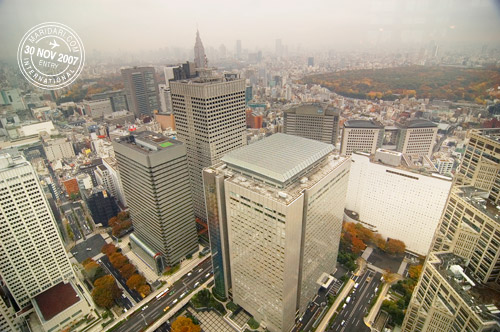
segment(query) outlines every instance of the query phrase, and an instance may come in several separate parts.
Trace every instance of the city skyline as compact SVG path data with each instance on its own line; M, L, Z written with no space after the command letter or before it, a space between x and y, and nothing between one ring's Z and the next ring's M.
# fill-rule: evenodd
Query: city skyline
M129 53L153 51L169 47L191 49L197 28L202 34L205 47L218 49L222 44L231 53L236 53L236 42L241 39L242 49L250 51L263 50L275 51L277 40L281 40L284 48L291 52L299 49L318 50L354 48L364 49L378 45L400 47L416 45L422 46L431 42L442 44L490 44L496 48L500 43L500 35L495 32L500 30L500 5L494 1L479 1L467 2L461 1L439 2L425 1L333 2L316 0L312 2L275 2L271 4L261 1L238 3L223 0L208 3L199 1L194 3L189 17L172 14L184 10L185 3L172 2L162 3L149 1L139 7L131 1L120 2L108 1L104 3L89 1L65 2L57 0L43 3L28 1L3 1L0 5L0 17L1 41L0 59L10 61L14 60L19 41L25 32L36 24L54 21L69 25L79 34L88 53ZM22 10L26 5L30 6L30 11ZM231 25L232 29L224 29L226 25ZM137 22L130 26L129 21Z

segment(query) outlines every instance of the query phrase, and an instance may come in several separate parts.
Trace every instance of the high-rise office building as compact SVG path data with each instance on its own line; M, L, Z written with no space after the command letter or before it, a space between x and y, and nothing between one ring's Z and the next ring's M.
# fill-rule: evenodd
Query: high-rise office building
M362 222L367 227L380 234L385 238L392 238L402 240L406 245L406 249L415 253L425 256L428 252L437 226L448 196L452 183L452 179L438 174L430 161L426 162L429 167L425 167L425 162L420 157L413 163L409 155L405 155L399 152L378 149L374 155L355 152L351 155L352 160L346 204L347 214L355 217L350 221Z
M1 226L0 239L2 245L0 249L0 270L1 276L17 304L21 308L29 305L32 298L58 283L72 279L74 274L60 238L53 216L33 167L21 156L13 157L3 153L0 157L0 210Z
M419 282L414 290L402 327L403 332L457 331L498 331L500 327L500 312L498 305L500 278L500 219L498 205L498 194L495 190L495 185L500 182L500 177L495 170L498 166L498 155L495 151L495 146L499 146L499 137L500 129L470 131L469 140L456 183L451 191L432 242L431 251L424 265ZM481 169L482 175L477 174L476 167Z
M199 32L197 29L196 38L194 49L194 59L195 67L198 68L207 68L208 62L205 52L204 47L199 34Z
M206 221L205 203L203 190L202 169L218 162L223 155L234 149L246 144L245 90L245 81L241 79L217 78L198 78L189 80L170 82L175 123L178 139L185 143L188 155L188 164L193 196L194 212L196 217Z
M260 141L233 151L222 157L222 162L204 170L205 190L215 283L214 290L224 297L231 290L233 301L246 310L271 331L289 331L294 324L297 312L301 316L318 290L335 268L340 237L350 164L349 159L333 156L333 145L292 135L275 134Z
M109 194L109 193L103 186L99 185L99 186L93 188L82 192L84 197L84 198L92 216L93 220L95 224L101 224L107 228L109 219L116 216L120 211L114 197Z
M436 123L423 119L413 119L411 120L407 120L405 123L397 124L399 130L396 150L403 153L431 157L432 155L434 146L436 142L438 128Z
M498 202L500 195L500 184L496 180L500 175L500 129L489 129L473 130L468 133L468 143L462 161L456 174L456 183L459 184L471 185L472 184L476 187L490 192L490 196L494 202Z
M0 283L2 287L0 303L0 323L4 331L16 331L16 325L22 324L27 315L36 313L43 329L47 331L62 330L72 322L66 317L72 317L73 321L81 319L89 313L92 305L89 295L75 286L76 278L60 237L53 215L37 176L32 166L21 156L12 157L8 154L0 154ZM72 292L69 297L56 291L62 287ZM7 296L6 290L11 296Z
M384 134L384 129L383 125L373 120L349 120L344 123L341 142L341 156L350 156L354 151L361 152L366 152L370 154L374 154L377 148L382 146Z
M308 57L308 65L309 67L313 67L314 65L314 57Z
M303 104L296 106L284 111L284 133L303 137L320 141L326 143L336 145L339 133L339 121L340 111L326 104L311 103L309 104Z
M152 132L145 131L115 140L113 144L120 171L120 175L134 228L134 232L130 237L133 250L158 273L162 272L166 266L172 266L176 264L187 255L195 252L198 248L197 236L192 204L185 144Z
M125 90L127 94L129 110L134 113L137 118L145 115L148 116L152 115L154 111L160 109L159 90L155 74L155 69L152 67L134 67L130 68L122 69L121 72L124 83Z

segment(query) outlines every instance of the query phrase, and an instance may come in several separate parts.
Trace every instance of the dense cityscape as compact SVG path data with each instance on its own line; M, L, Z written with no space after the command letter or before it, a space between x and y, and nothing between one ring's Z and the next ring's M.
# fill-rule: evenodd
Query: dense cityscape
M339 42L315 41L324 31L316 31L307 42L297 30L283 26L272 31L263 23L252 32L268 29L269 36L227 41L235 33L229 29L212 36L214 28L200 17L200 25L191 19L167 34L180 42L151 43L157 32L138 27L144 38L126 40L132 47L122 50L102 43L115 44L117 20L104 3L101 14L109 21L109 32L80 29L91 9L78 0L75 6L52 0L53 7L38 8L39 14L20 14L21 4L0 3L1 41L5 47L0 54L0 331L39 332L141 332L300 332L500 332L500 29L499 5L485 0L465 6L471 17L466 24L456 2L439 5L431 16L432 4L385 1L358 15L357 24L368 14L382 15L369 22L365 38L359 30L331 32ZM124 1L123 12L138 16L155 8L140 9ZM83 17L72 21L59 14L72 8ZM225 15L241 14L238 5L226 4ZM193 18L206 9L200 1L191 12ZM394 19L398 14L415 19L407 24ZM289 4L266 8L268 16ZM301 5L290 3L291 14L300 11ZM443 18L425 20L450 10ZM345 13L353 13L351 5L344 4Z

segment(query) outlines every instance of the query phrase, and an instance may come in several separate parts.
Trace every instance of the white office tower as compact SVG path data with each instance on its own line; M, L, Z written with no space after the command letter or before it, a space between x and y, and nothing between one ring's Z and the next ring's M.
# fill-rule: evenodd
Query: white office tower
M36 311L42 326L46 329L57 327L62 328L68 324L68 320L59 319L70 311L77 308L81 310L73 316L77 318L87 314L90 310L88 300L84 300L84 295L77 289L73 283L75 276L61 240L52 213L33 167L22 156L12 157L7 154L1 154L0 160L0 275L15 303L16 311ZM59 293L57 302L62 305L49 304L42 299L53 298L49 296L58 288L70 289L74 290L70 299L71 303L66 301L65 294ZM65 306L68 302L72 305Z
M275 134L270 137L228 153L221 159L222 163L204 170L211 242L221 241L210 245L220 248L213 258L215 270L220 268L218 257L223 257L223 272L216 275L216 286L222 282L231 283L225 287L232 289L233 301L251 314L271 331L289 331L294 324L296 316L302 314L330 273L334 272L337 258L349 172L350 160L333 155L333 145L292 135ZM219 238L212 236L213 231L220 234Z
M417 157L415 161L408 155L393 151L378 149L375 155L371 156L365 153L353 153L346 204L346 219L350 221L361 222L367 227L379 233L383 236L401 240L405 243L408 250L425 256L429 249L435 231L446 202L447 197L452 184L452 179L439 174L430 161L425 157Z
M170 84L177 137L186 144L191 187L193 196L194 212L196 217L206 220L206 215L203 188L202 172L204 168L216 164L224 154L246 144L245 86L245 80L239 79L212 77L208 77L177 81L171 81Z

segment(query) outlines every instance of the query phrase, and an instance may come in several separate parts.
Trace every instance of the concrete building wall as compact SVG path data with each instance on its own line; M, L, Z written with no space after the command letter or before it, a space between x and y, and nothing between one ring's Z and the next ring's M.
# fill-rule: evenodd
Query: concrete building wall
M358 154L353 154L346 204L347 209L357 212L363 222L374 225L379 233L385 237L389 237L401 240L406 243L407 249L422 255L426 255L430 247L433 235L439 222L440 217L445 205L452 181L412 172L371 162L369 156Z

